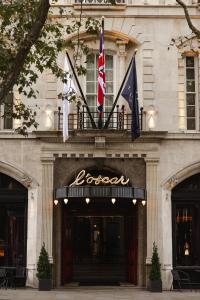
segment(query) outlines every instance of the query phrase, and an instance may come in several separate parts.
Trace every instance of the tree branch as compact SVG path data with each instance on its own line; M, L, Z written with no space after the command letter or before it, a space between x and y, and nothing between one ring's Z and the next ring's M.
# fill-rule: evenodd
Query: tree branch
M185 15L186 19L187 22L189 27L195 35L199 38L200 38L200 30L197 29L193 24L191 20L191 18L188 11L186 4L181 0L176 0L176 1L184 10Z
M29 52L31 48L37 40L39 36L47 18L50 5L49 0L40 0L37 11L36 18L30 29L25 36L24 40L21 41L21 46L20 46L16 55L13 62L9 68L6 75L2 79L0 89L0 103L2 103L5 97L13 87L16 83L21 71L22 71L25 61Z

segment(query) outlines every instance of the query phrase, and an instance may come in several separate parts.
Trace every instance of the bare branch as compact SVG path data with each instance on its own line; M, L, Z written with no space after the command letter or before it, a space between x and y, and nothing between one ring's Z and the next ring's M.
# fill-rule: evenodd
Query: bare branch
M11 89L12 91L12 89L15 84L16 83L21 71L22 71L24 64L28 54L29 54L30 49L37 40L44 25L48 15L48 13L50 6L49 0L40 0L40 2L38 6L38 12L37 12L35 21L33 23L31 28L25 37L21 44L10 69L7 72L6 76L2 79L0 89L0 104Z
M200 30L197 29L196 26L194 26L191 20L191 18L188 11L186 4L181 0L176 0L176 2L180 5L181 5L184 10L185 15L186 19L187 22L189 27L195 35L199 38L200 38Z

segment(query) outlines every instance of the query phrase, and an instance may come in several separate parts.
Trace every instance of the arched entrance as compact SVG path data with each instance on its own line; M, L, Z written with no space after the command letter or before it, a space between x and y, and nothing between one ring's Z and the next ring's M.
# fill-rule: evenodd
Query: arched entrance
M134 194L139 196L142 189L133 188L129 184L129 180L120 174L117 174L109 170L101 170L87 170L79 174L74 181L74 177L66 188L56 190L56 198L63 198L62 204L62 246L61 255L62 259L61 264L61 281L63 285L71 281L75 281L81 284L118 284L121 282L128 282L137 284L137 269L138 261L137 257L138 239L138 204L134 205L132 201Z
M27 235L27 206L28 192L26 188L14 179L7 175L0 173L0 266L13 266L19 268L26 267L26 257Z
M189 273L193 281L199 282L200 276L200 238L199 240L200 232L200 174L198 173L186 179L176 186L172 191L172 221L173 243L173 267L178 269L183 270Z

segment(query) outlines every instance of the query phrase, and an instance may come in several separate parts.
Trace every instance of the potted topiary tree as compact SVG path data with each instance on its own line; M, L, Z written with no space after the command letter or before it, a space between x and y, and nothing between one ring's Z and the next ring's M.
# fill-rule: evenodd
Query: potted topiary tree
M155 292L162 292L162 283L161 278L160 263L158 254L158 250L156 245L154 241L153 246L153 251L151 261L151 268L149 277L150 281L150 291Z
M37 264L37 273L36 275L39 281L39 290L42 291L47 291L51 290L52 286L52 270L51 265L49 261L49 258L48 253L45 248L45 244L43 243L40 253L39 258Z

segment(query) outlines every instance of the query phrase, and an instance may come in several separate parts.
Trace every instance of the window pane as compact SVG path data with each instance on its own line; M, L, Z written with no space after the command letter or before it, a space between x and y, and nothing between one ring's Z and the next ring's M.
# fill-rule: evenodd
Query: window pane
M87 69L94 69L94 54L91 54L87 56Z
M186 75L187 79L194 79L195 77L195 73L193 68L189 69L189 67L186 71Z
M191 80L187 80L187 91L190 92L194 92L195 90L195 81Z
M111 82L112 83L107 82L106 85L106 93L108 93L108 94L113 92L113 83Z
M187 105L195 105L195 94L188 94L186 95L187 99Z
M187 106L187 117L195 117L195 106Z
M87 96L87 102L89 107L94 108L95 108L97 104L96 101L96 96Z
M113 70L107 70L106 73L106 81L113 81Z
M92 82L87 82L86 88L86 92L89 93L94 93L95 91L95 84Z
M89 81L95 81L96 77L95 79L95 75L94 70L87 70L86 76L86 80Z
M105 68L108 69L113 69L113 56L110 55L106 55L105 58Z
M190 130L195 130L195 119L187 119L187 129Z
M186 57L186 67L194 67L194 57Z

